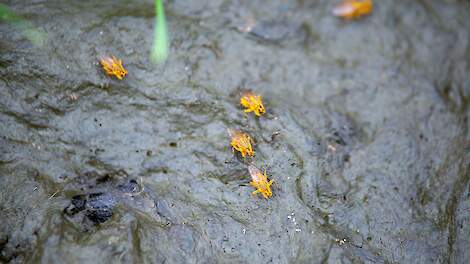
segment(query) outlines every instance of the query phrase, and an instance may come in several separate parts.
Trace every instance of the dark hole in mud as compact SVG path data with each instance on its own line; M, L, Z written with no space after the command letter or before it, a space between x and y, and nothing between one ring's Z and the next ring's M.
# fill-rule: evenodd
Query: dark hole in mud
M87 218L93 222L96 223L103 223L107 221L108 219L112 217L112 213L111 209L98 209L100 210L87 211L86 214Z
M109 174L105 174L104 176L97 179L96 182L97 184L104 183L110 180L111 180L111 176Z

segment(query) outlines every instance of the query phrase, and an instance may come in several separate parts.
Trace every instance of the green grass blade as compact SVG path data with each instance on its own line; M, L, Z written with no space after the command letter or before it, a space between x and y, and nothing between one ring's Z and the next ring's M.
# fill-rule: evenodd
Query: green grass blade
M169 51L169 45L168 34L165 15L163 4L161 0L155 0L155 7L156 15L154 33L154 37L152 50L151 55L151 59L153 63L163 63L167 59Z
M19 16L9 9L6 5L0 4L0 21L5 21L11 25L30 41L31 41L33 45L39 46L43 45L46 38L46 33L34 27L34 25L29 21Z

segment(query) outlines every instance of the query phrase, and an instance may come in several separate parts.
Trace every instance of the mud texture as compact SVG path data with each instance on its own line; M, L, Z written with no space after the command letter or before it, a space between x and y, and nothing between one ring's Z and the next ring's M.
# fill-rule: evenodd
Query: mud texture
M149 55L152 42L154 12L152 1L107 0L103 1L10 1L5 4L48 34L44 47L33 46L21 33L3 21L0 28L0 262L89 263L467 263L470 256L470 121L470 2L453 0L377 1L372 15L351 23L331 16L331 10L336 1L279 1L177 0L165 2L171 41L170 57L164 65L151 65ZM272 199L253 197L247 167L230 149L227 128L244 130L256 141L254 165L267 171L269 178L274 180ZM237 100L238 90L248 87L263 96L267 113L260 118L244 113ZM103 54L121 57L129 74L122 82L105 75L97 62Z

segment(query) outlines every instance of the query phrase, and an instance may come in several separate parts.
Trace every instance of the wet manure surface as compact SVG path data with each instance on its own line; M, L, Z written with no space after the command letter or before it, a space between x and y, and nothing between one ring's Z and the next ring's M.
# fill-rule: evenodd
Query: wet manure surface
M465 263L469 259L470 205L470 137L469 133L470 71L470 5L468 1L376 1L372 14L350 22L333 16L334 1L165 1L171 42L170 55L165 64L153 65L149 59L154 20L152 1L106 1L9 1L5 4L48 34L45 45L37 48L6 22L0 24L0 262L93 263ZM228 128L242 130L253 138L254 157L243 158L231 150ZM273 180L271 197L253 196L248 161ZM237 94L247 87L262 96L266 113L258 117L253 113L245 113ZM98 60L113 55L120 59L128 73L121 81L105 74Z

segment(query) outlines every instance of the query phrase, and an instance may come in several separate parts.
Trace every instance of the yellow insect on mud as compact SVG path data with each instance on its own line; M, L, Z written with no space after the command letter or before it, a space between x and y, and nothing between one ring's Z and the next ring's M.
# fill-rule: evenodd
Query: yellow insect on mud
M236 151L235 150L240 152L244 159L247 155L252 157L254 156L254 152L252 146L252 141L251 137L247 134L238 130L228 130L229 134L231 137L231 144L230 142L233 151Z
M336 16L344 18L349 20L358 18L371 13L373 8L373 5L372 0L345 0L340 4L334 7L333 10L333 14Z
M247 109L243 110L248 113L249 112L254 112L256 116L260 116L265 113L265 109L262 100L261 96L256 94L253 92L249 90L245 90L241 92L240 104Z
M257 193L261 193L265 199L269 199L272 195L271 187L269 187L273 184L273 180L268 181L267 174L266 176L266 171L264 171L264 175L258 168L250 164L248 168L251 176L252 180L250 183L256 190L251 194L256 195Z
M115 76L120 80L122 80L128 73L128 71L124 68L122 64L122 60L118 59L114 56L110 57L108 56L104 56L100 61L101 65L103 69L106 73L107 74L111 76Z

